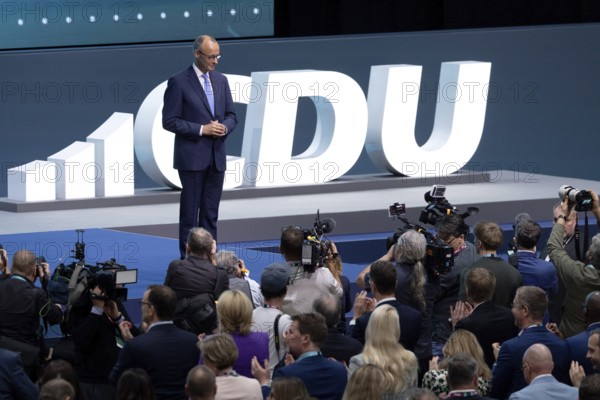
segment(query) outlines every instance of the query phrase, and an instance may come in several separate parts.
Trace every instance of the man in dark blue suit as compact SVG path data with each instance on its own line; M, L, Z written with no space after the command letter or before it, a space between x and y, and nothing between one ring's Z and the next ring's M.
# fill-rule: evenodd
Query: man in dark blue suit
M536 343L543 344L549 348L553 356L554 362L553 376L559 381L566 384L570 383L568 372L570 360L566 343L561 339L542 325L548 302L545 292L540 288L532 286L519 287L513 300L512 311L517 325L521 330L520 335L505 342L501 345L495 344L499 351L497 361L493 369L492 387L490 397L501 399L505 399L511 394L525 387L526 383L522 371L522 363L523 355L530 346Z
M237 121L232 97L227 78L215 70L220 56L220 47L213 37L202 35L194 41L194 64L168 80L168 85L164 95L163 118L163 128L175 134L174 157L174 168L178 170L182 188L180 202L179 238L181 258L185 258L185 243L190 228L198 226L205 228L217 239L217 220L226 167L226 155L225 138L236 128Z
M38 387L30 380L25 371L19 354L5 349L0 349L0 399L36 400L38 397Z
M420 331L422 314L416 310L399 302L395 297L396 279L397 270L393 264L387 261L376 261L371 266L369 274L371 290L378 306L386 304L394 307L398 312L400 323L400 342L407 350L414 351L415 347L420 335ZM351 336L364 344L366 327L372 313L367 305L371 300L366 297L366 292L358 294L354 306L354 314L353 319L350 323Z
M586 356L588 352L588 340L591 333L593 331L600 328L600 291L595 291L590 293L589 293L584 302L584 316L588 326L586 330L574 336L569 337L566 341L569 351L570 359L573 361L577 361L583 368L587 376L595 372L592 364Z
M273 374L273 381L280 377L293 376L300 378L306 386L310 396L322 400L341 400L347 383L347 375L346 368L342 363L329 359L322 355L320 349L325 340L327 333L327 327L323 315L314 313L299 314L292 317L292 322L286 334L286 339L289 349L289 353L286 360L287 366L275 370ZM254 356L252 363L252 373L261 383L264 399L270 395L268 360L263 367Z
M122 373L127 369L137 367L146 370L152 381L157 400L169 400L187 399L184 391L186 378L189 370L199 363L198 338L194 334L177 328L172 322L176 306L176 293L167 286L151 285L146 291L141 302L143 322L148 325L147 332L134 338L129 333L130 323L122 323L120 327L123 338L127 340L111 373L109 379L115 385Z

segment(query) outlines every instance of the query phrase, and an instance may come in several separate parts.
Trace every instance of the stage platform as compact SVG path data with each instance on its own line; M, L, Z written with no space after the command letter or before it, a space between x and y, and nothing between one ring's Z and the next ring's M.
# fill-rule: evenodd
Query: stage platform
M470 171L447 177L406 178L387 175L363 175L349 177L321 185L274 188L248 188L225 190L221 204L219 224L219 243L278 239L282 227L289 225L311 227L318 209L322 217L335 218L337 225L333 234L363 234L395 230L399 223L388 217L387 208L395 202L406 204L408 220L417 223L420 212L426 205L424 194L435 184L446 184L446 199L463 213L469 207L478 207L481 211L468 219L470 225L481 220L491 220L501 223L511 223L518 212L527 212L538 221L551 220L551 208L558 200L558 188L566 184L579 188L600 190L600 182L561 177L520 173L513 171L498 171L476 172ZM128 198L81 200L23 204L2 199L0 234L53 231L75 229L105 228L172 238L177 238L179 191L164 189L145 189Z

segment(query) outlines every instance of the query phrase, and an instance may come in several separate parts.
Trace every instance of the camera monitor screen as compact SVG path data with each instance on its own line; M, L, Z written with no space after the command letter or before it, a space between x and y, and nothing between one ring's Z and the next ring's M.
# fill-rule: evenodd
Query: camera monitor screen
M207 34L218 39L274 36L274 0L214 0L208 1L186 0L170 1L148 0L105 0L55 1L9 0L0 2L0 17L2 28L0 32L0 49L25 49L114 44L153 43L193 40L200 34Z
M115 282L117 285L122 284L130 284L137 283L137 279L138 271L137 269L130 269L126 270L116 271L115 275Z

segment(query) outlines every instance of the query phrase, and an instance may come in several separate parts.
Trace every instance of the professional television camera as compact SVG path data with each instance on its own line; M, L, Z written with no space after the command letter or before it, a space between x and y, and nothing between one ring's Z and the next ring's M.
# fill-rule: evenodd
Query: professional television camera
M405 232L409 230L414 230L424 235L426 239L426 254L424 262L425 268L430 272L437 276L450 272L454 264L454 253L453 248L439 239L425 228L419 225L410 223L405 216L406 210L405 204L395 203L389 207L388 211L390 217L401 220L406 225L397 229L395 233L387 239L387 245L388 249L393 245L397 243L399 237Z
M464 218L477 214L479 210L477 207L468 207L467 212L460 214L457 208L454 206L444 197L446 188L444 185L434 185L431 190L425 193L424 198L428 204L420 214L419 221L425 224L429 224L434 226L438 224L445 216L454 214L459 215Z
M114 258L103 262L96 262L96 265L90 265L85 263L85 244L83 240L84 230L77 229L77 240L72 251L77 261L69 264L60 263L54 271L48 288L49 294L55 303L72 306L85 292L87 296L91 296L90 292L94 287L99 286L105 294L104 300L127 300L127 289L123 285L137 282L137 269L129 269L125 266L117 263Z
M302 250L302 265L305 271L312 272L317 268L323 267L329 254L331 253L331 244L329 240L327 240L325 235L332 232L335 228L336 224L335 220L331 218L325 218L321 220L319 211L318 209L313 229L303 229L304 239Z
M559 188L558 194L560 199L562 200L566 197L568 197L569 201L575 203L575 210L587 212L593 210L593 201L592 196L590 192L586 190L580 190L568 185L564 185Z

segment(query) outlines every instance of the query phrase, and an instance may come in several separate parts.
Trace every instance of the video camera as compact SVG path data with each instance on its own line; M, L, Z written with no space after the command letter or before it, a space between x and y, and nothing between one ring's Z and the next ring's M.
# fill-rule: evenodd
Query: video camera
M326 239L325 235L332 232L335 229L336 223L332 218L325 218L321 220L319 211L318 209L313 229L303 229L304 239L302 247L302 265L307 272L314 272L316 269L324 266L327 258L331 251L331 245L330 241Z
M560 199L563 200L566 196L570 202L575 202L575 211L583 211L585 212L593 210L593 201L592 196L590 192L586 190L580 190L568 185L564 185L559 188L558 194Z
M408 230L414 230L424 235L426 239L426 254L424 262L425 268L430 272L437 276L450 272L454 264L454 253L453 248L442 241L422 226L410 223L405 216L406 209L405 204L395 203L389 207L388 212L390 217L401 220L405 225L397 229L395 233L387 239L387 247L388 249L397 243L400 236Z

